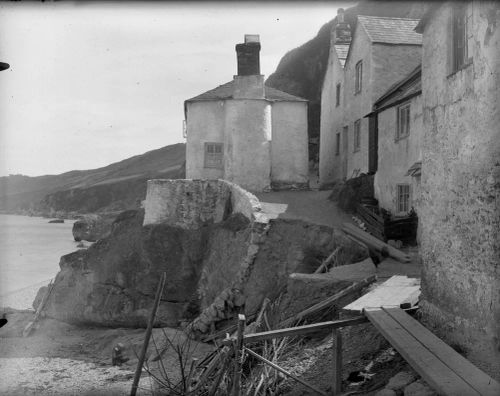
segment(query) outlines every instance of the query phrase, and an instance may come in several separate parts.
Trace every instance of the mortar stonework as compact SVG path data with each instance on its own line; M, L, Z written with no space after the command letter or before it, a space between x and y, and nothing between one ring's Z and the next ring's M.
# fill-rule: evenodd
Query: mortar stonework
M437 326L448 341L460 343L467 351L467 357L497 379L500 372L500 154L500 59L498 55L500 44L500 19L497 5L492 2L472 2L472 21L468 24L472 38L469 55L473 61L467 66L451 75L449 54L451 42L450 27L452 4L448 3L438 8L425 24L423 35L422 91L424 129L422 147L423 151L420 219L423 267L422 282L422 308L428 320Z
M197 228L208 222L219 223L232 213L241 213L252 222L259 218L261 209L258 199L252 194L244 190L240 187L224 180L191 180L187 179L167 180L157 179L148 181L147 194L144 204L145 210L144 225L166 223L185 228Z

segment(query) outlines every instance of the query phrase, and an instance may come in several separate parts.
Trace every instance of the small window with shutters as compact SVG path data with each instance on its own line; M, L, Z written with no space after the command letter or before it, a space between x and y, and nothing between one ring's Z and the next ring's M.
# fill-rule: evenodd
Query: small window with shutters
M205 143L204 164L204 168L212 168L223 169L223 143Z

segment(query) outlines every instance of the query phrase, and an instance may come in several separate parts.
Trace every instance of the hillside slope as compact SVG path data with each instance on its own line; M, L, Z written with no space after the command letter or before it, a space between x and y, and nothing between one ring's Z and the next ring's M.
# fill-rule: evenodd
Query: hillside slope
M327 66L330 47L330 32L336 21L336 17L322 26L315 37L301 46L286 53L281 60L275 72L268 77L266 85L309 100L308 124L309 128L309 138L319 138L319 132L321 105L321 92L324 76ZM423 14L425 3L397 1L385 1L363 0L356 5L345 10L345 19L351 26L352 33L356 24L356 15L386 16L393 17L420 18ZM315 159L318 152L318 146L314 143L310 148L310 158Z
M21 175L13 175L6 177L0 177L0 212L15 213L28 213L54 215L54 212L76 212L81 213L115 211L137 208L141 200L145 198L146 180L153 178L183 178L185 173L184 167L185 157L185 144L180 143L153 150L109 165L105 167L89 170L76 170L57 175L47 175L36 177L32 177Z

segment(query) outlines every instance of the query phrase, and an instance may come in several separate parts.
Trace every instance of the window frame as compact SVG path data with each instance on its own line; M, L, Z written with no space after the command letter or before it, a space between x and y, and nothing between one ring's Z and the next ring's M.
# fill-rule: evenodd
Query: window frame
M410 135L411 129L411 102L406 102L396 107L396 127L395 140L397 141L406 138ZM406 130L402 132L402 124L401 120L402 116L402 110L408 109L406 116L405 122L406 126Z
M335 155L338 156L340 155L340 151L341 137L341 132L337 132L336 135L336 146Z
M355 89L354 93L357 94L361 92L362 90L362 85L363 65L363 61L361 60L356 63L355 68Z
M217 142L204 142L204 168L213 169L223 169L224 163L224 144ZM212 152L210 152L210 148L214 148Z
M450 75L454 74L470 65L472 62L472 58L469 53L469 48L472 39L471 35L472 13L472 8L469 2L453 4L451 15L451 26L450 55L451 59L450 64Z
M336 86L336 106L334 107L339 107L340 105L341 87L341 83L337 83Z
M353 135L353 152L357 152L360 151L361 145L361 119L359 119L354 122Z
M411 197L411 185L407 183L401 183L396 185L396 212L399 214L405 214L410 211ZM406 191L402 191L403 188L408 190ZM406 203L403 199L402 198L406 199ZM404 209L406 205L406 211Z

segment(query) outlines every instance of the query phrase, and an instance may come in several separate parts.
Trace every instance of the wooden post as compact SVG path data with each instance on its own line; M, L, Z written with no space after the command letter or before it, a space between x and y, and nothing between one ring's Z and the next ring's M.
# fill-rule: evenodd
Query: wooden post
M342 338L341 334L340 329L334 329L333 332L332 342L333 356L333 381L332 388L333 396L341 395L342 387Z
M162 275L156 292L155 299L152 310L150 316L147 328L143 345L140 353L138 362L135 373L132 387L131 392L131 396L135 396L136 394L140 378L142 373L142 369L143 365L149 342L151 335L157 310L161 300L161 297L166 279L166 274L165 271Z
M244 346L243 339L246 321L245 315L239 313L238 318L238 326L236 343L234 352L235 356L234 372L233 379L232 396L240 396L241 390L241 379L244 350L243 349Z

